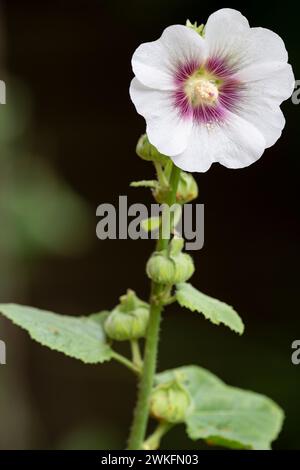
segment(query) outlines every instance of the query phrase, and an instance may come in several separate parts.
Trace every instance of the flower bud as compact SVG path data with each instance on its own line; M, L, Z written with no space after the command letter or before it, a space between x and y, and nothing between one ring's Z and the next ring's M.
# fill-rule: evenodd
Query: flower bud
M198 197L198 186L194 178L191 173L187 173L181 170L177 189L176 194L176 202L183 204L192 201ZM165 174L167 179L169 180L172 168L172 166L167 166L165 169ZM157 202L164 202L161 200Z
M194 264L190 255L181 252L183 245L183 239L173 239L170 244L168 250L164 250L153 253L147 263L146 270L148 277L157 283L171 285L187 281L194 273Z
M198 196L198 187L196 182L192 174L181 171L178 187L176 193L176 201L183 204L191 201L197 198Z
M161 384L154 388L150 400L150 409L152 416L159 420L162 420L171 423L179 423L184 421L190 402L190 398L188 393L185 389L177 380Z
M120 304L111 311L105 322L104 327L107 336L112 339L118 341L123 341L137 339L145 336L149 318L149 304L139 299L133 291L128 290L126 295L122 296L120 299Z
M139 139L136 148L136 152L139 157L145 160L150 161L155 161L160 163L164 165L169 161L169 157L166 156L162 154L150 143L146 134L143 134Z

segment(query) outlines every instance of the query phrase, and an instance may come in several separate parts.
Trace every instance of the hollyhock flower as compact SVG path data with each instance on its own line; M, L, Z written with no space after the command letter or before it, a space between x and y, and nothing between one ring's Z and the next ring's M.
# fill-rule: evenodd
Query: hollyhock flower
M171 157L175 164L183 170L203 172L208 170L213 162L218 162L229 168L240 168L252 164L262 155L265 149L273 145L280 136L286 121L280 109L280 104L292 95L294 87L294 78L291 66L287 63L288 57L283 41L276 33L264 28L250 28L248 21L240 12L230 9L223 9L211 14L202 33L184 25L174 25L165 29L161 37L156 41L140 45L133 55L132 64L135 76L130 87L130 96L137 110L146 120L148 139L162 153Z

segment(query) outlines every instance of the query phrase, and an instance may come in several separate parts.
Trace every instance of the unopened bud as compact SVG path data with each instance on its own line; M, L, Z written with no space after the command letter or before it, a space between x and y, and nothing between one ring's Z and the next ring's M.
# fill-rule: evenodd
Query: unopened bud
M127 294L120 298L120 304L111 311L105 322L104 327L107 336L112 339L118 341L123 341L137 339L145 337L149 318L149 304L139 299L133 291L128 290Z
M178 185L176 192L176 202L182 204L190 202L198 197L198 186L192 174L185 172L181 170ZM167 179L169 180L172 170L172 166L167 166L165 169L165 174ZM162 200L158 202L163 202Z
M188 393L185 389L177 380L159 385L153 390L150 401L150 407L151 413L156 419L165 421L171 423L179 423L184 421L186 416L187 411L190 404L190 398Z
M165 250L154 252L148 261L146 268L147 275L152 280L157 283L171 285L187 281L194 273L194 264L190 255L181 252L183 245L183 239L173 239L170 244L169 248Z
M181 171L178 187L176 193L176 198L177 202L182 203L182 204L187 203L197 198L198 196L198 187L196 182L192 174Z
M160 153L156 148L156 147L151 144L146 134L143 134L139 139L137 144L136 151L137 155L141 158L148 161L155 161L160 163L164 165L169 161L169 157L166 156Z

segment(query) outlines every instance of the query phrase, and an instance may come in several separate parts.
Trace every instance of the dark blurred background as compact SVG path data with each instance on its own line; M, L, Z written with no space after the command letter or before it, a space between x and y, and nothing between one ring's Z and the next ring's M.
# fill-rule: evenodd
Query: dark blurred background
M0 107L0 300L24 303L62 313L76 315L112 308L128 286L135 289L141 297L148 297L148 283L144 275L144 265L153 247L153 241L101 241L96 238L96 207L103 202L117 203L119 194L128 195L129 202L152 202L148 190L129 188L129 181L154 177L151 165L138 159L134 150L137 139L144 130L144 120L137 115L129 98L128 89L132 75L130 62L133 51L140 43L158 38L167 25L192 21L205 22L211 12L225 6L240 9L253 25L271 28L283 37L297 78L299 72L299 6L291 2L265 4L259 1L249 3L147 0L84 0L40 2L7 0L0 3L1 79L7 82L7 104ZM291 342L300 337L300 320L298 303L299 239L298 178L299 164L299 108L289 100L283 106L287 121L282 138L256 163L247 169L231 170L215 165L205 174L196 175L200 190L198 202L205 203L205 247L194 254L197 270L192 283L205 292L235 306L246 323L245 335L239 337L224 327L215 327L196 314L171 306L164 317L158 366L160 370L194 362L209 369L231 384L266 394L278 402L287 413L284 428L273 448L280 449L300 449L299 418L300 367L291 364ZM0 449L32 448L124 448L136 395L135 379L118 364L88 366L46 349L31 341L27 334L1 318L0 337L7 343L7 365L0 368ZM177 428L164 439L163 447L176 449L205 447L186 438L183 426Z

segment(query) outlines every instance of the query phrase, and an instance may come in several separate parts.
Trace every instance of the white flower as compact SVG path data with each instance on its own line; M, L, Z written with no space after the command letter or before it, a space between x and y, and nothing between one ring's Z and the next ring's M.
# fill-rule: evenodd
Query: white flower
M140 45L135 52L132 59L133 70L136 76L132 81L130 88L130 96L137 110L146 120L148 139L162 153L171 157L175 164L183 170L203 172L208 170L213 162L218 162L229 168L239 168L247 166L256 161L263 153L265 149L273 145L280 136L286 121L280 109L280 104L292 95L294 87L294 78L291 66L287 63L288 57L283 41L276 33L264 28L250 28L247 19L238 11L230 9L223 9L216 12L209 17L202 36L188 26L174 25L165 29L161 37L156 41Z

